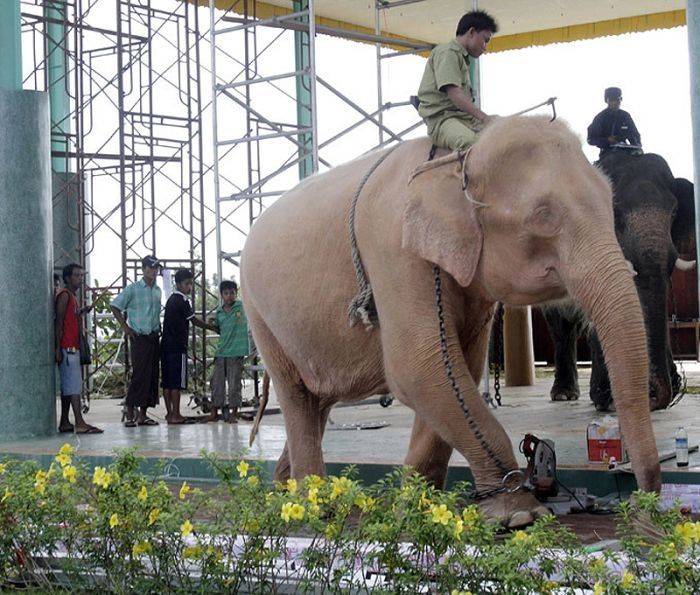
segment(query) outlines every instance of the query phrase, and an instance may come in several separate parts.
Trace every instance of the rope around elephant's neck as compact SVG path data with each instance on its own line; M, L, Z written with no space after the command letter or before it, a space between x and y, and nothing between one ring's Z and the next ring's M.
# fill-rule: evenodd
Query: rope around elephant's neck
M372 174L399 145L397 144L384 153L371 167L366 173L360 183L353 197L350 208L348 224L351 247L352 259L355 270L359 292L352 300L348 308L348 315L350 319L350 326L354 326L359 320L363 323L367 331L371 330L378 321L371 285L368 280L362 263L356 238L355 221L356 208L361 192Z

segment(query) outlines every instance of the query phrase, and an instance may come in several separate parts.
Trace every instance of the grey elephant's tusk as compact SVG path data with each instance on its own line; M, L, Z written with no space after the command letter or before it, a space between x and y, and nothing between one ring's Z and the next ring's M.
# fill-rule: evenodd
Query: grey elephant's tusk
M627 267L633 277L638 275L636 274L638 274L633 265L629 260L625 260Z
M674 264L676 268L682 271L687 271L695 268L696 264L696 260L685 260L679 257Z

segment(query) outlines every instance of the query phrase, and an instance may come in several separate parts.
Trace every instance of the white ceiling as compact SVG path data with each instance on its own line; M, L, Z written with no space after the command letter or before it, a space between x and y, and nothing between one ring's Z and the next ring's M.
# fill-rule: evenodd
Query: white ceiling
M685 9L685 0L478 0L479 7L493 15L500 27L499 36L544 30L679 10ZM381 28L386 33L434 43L444 42L453 36L460 16L472 8L472 0L425 0L415 3L383 10ZM315 0L316 15L373 30L375 25L374 0ZM268 4L291 9L292 0L264 0Z

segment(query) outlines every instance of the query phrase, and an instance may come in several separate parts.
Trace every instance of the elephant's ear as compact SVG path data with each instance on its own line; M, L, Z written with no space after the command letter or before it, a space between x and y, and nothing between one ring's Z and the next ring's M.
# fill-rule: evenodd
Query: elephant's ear
M474 203L467 199L462 189L461 162L457 161L417 173L408 183L408 198L403 218L402 247L437 265L454 277L461 286L466 287L472 282L481 254L483 238Z
M673 188L673 193L677 200L677 210L671 231L674 244L678 249L682 244L693 236L695 227L694 186L689 180L682 178L675 178Z

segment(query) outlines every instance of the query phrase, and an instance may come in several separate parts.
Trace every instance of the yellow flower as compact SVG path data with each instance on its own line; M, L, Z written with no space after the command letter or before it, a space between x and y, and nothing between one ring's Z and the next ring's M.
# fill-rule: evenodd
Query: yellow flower
M61 467L65 467L71 464L72 460L70 456L67 454L60 453L55 457L55 461L59 463Z
M6 471L7 465L3 463L0 463L0 475L3 475Z
M601 582L597 582L594 584L593 595L604 595L605 592L605 588Z
M260 483L260 479L256 476L249 476L247 479L247 484L252 487L257 487Z
M300 504L294 504L292 508L291 515L292 519L297 520L303 520L305 513L305 507Z
M74 484L76 483L77 469L72 466L67 466L63 468L63 478Z
M455 589L454 588L451 592L451 595L471 595L473 594L469 591L462 591Z
M185 520L180 527L182 537L186 537L190 534L191 534L194 528L190 520Z
M700 542L700 523L694 523L689 521L682 524L676 525L674 532L677 538L679 538L685 546Z
M433 505L431 508L432 522L444 525L447 525L453 516L452 512L448 510L445 504L439 505Z
M282 506L280 515L283 520L287 523L291 520L301 520L304 518L305 510L304 506L296 503L288 502Z
M454 530L453 534L456 539L461 539L461 535L463 531L463 527L464 525L462 519L456 517Z
M474 504L465 508L462 512L462 518L464 522L468 527L474 525L479 518L479 513L477 508Z
M292 478L289 478L286 483L286 487L289 493L296 493L298 485L296 480Z
M360 493L356 499L355 498L354 504L360 508L362 512L367 512L373 509L375 505L375 499L371 497L367 496L364 493Z
M605 563L603 559L601 558L596 558L589 563L589 568L593 573L597 573L602 571L605 567Z
M259 522L255 519L248 519L244 525L243 530L250 533L257 533L260 528Z
M93 478L93 483L103 488L107 488L111 483L113 479L113 475L105 470L105 468L99 466L94 469Z
M147 486L142 486L137 496L137 499L143 503L147 500L148 496L148 491L146 487Z
M530 536L525 532L521 530L517 530L513 535L511 539L513 542L518 543L525 543L529 541L530 540Z
M147 553L151 552L152 548L151 544L147 542L141 542L133 545L132 550L132 555L136 557L141 555Z
M110 528L114 528L120 524L120 520L118 515L117 513L113 513L110 518L109 520L109 524Z
M352 486L352 482L346 477L334 477L331 478L332 486L332 490L331 494L330 499L333 500L347 492L350 487Z
M202 547L198 546L189 546L184 548L182 554L184 558L195 559L200 559L202 556Z
M312 474L313 475L308 475L305 479L305 483L307 487L320 489L324 485L324 480L320 477L316 475Z
M191 489L187 484L187 482L183 482L179 492L179 499L184 500L188 494L191 490Z
M10 488L6 488L3 496L0 500L0 504L4 502L14 494L8 489Z
M152 525L156 522L158 518L160 513L159 509L152 509L149 514L148 519L148 526Z
M431 506L431 501L430 499L426 497L425 492L422 492L421 495L420 500L420 504L424 507L428 508L427 507Z
M246 477L250 466L249 465L246 461L240 461L237 466L236 469L238 470L240 479L241 478Z
M220 548L209 545L206 550L206 554L209 558L213 558L217 562L223 558L223 553Z
M629 589L635 583L636 579L635 575L631 573L626 569L624 569L621 584L625 589Z
M333 539L339 535L340 535L340 530L338 526L332 523L328 524L325 530L325 534L326 538L330 540Z
M309 488L307 496L308 501L313 505L317 505L318 503L318 488L314 487L310 488Z
M68 443L64 443L60 449L59 451L59 455L63 455L68 456L72 455L74 451L73 447L69 444Z

